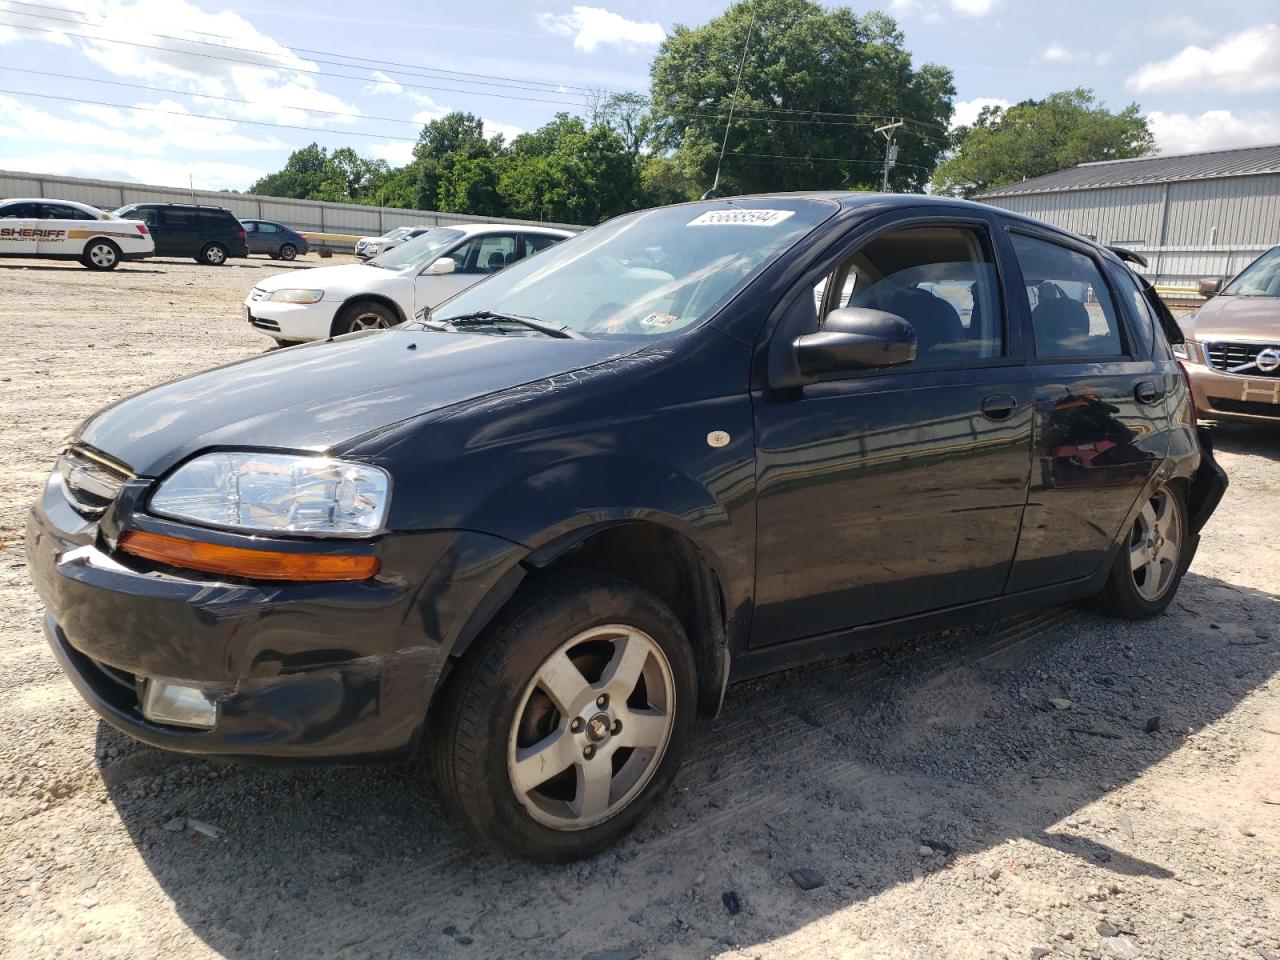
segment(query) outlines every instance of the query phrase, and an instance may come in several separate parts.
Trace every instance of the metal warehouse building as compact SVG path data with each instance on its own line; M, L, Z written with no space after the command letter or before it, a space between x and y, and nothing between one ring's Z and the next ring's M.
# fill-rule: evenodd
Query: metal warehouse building
M1139 251L1149 260L1148 277L1167 285L1192 285L1199 276L1232 276L1269 247L1280 244L1280 144L1210 152L1091 163L996 189L974 199L1050 222L1108 245L1119 245Z

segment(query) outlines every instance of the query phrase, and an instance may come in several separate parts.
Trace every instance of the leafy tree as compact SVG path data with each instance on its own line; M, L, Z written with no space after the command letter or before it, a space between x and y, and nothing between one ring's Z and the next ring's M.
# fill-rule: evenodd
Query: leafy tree
M930 63L915 70L894 19L876 11L860 16L846 7L829 10L809 0L743 0L700 28L676 26L651 65L651 99L656 147L679 153L685 166L699 170L705 190L711 183L730 105L736 104L721 181L721 192L878 186L885 142L872 129L890 115L913 121L898 134L899 157L890 182L895 190L922 190L946 147L945 129L951 117L954 88L950 70ZM741 90L733 101L739 65L743 64Z
M386 161L361 158L351 147L336 148L332 153L314 143L291 153L281 171L262 178L250 187L250 192L266 195L337 202L351 202L366 203L377 202L377 191L391 173Z
M281 171L261 178L251 186L249 192L271 196L308 199L321 188L327 177L328 154L326 149L313 143L291 153Z
M503 149L501 137L492 140L485 139L482 119L472 114L454 111L432 121L424 126L414 151L416 190L415 206L420 209L441 209L442 197L453 203L468 194L469 188L465 184L476 182L477 172L468 170L466 161L491 160Z
M937 168L932 181L939 193L968 197L1027 178L1039 176L1086 162L1140 157L1154 152L1154 137L1135 103L1117 113L1107 110L1090 89L1078 89L1054 93L1041 100L1026 100L1006 109L985 107L972 126L957 128L953 134L955 153Z
M628 153L634 159L639 155L650 138L653 125L646 97L636 93L624 92L611 95L601 104L593 122L601 124L616 133L624 143Z

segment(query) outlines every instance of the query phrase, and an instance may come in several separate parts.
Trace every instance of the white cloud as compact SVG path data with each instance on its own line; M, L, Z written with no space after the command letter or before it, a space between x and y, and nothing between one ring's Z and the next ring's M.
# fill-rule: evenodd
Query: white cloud
M1031 62L1064 64L1077 63L1093 63L1101 66L1110 63L1113 58L1112 50L1072 50L1057 42L1053 42L1035 57Z
M1220 90L1231 93L1251 93L1280 89L1280 27L1276 24L1264 24L1243 30L1208 49L1193 45L1186 47L1170 59L1146 64L1127 78L1127 85L1134 91L1151 92Z
M414 143L401 141L388 141L374 145L368 150L369 154L375 158L383 160L393 167L399 167L407 165L413 160Z
M196 150L205 153L222 151L235 152L284 149L286 145L274 138L254 138L237 132L234 124L203 120L189 114L182 105L170 100L136 104L150 109L136 111L92 105L77 105L72 112L85 119L57 117L9 96L0 96L0 139L8 145L39 143L67 143L89 148L102 147L139 155L156 155L178 149Z
M954 111L952 121L952 128L972 125L984 107L991 106L1006 109L1012 105L1011 101L999 98L975 98L970 100L958 101L954 105Z
M578 5L568 14L540 13L537 18L540 28L554 35L573 37L573 47L591 54L601 45L616 46L628 52L657 46L665 39L665 31L660 23L633 21L604 8Z
M373 70L371 74L372 83L364 87L364 92L372 94L382 94L397 95L404 91L403 86L387 74L379 70Z
M60 149L54 151L27 154L0 152L0 158L6 167L37 173L110 179L164 186L187 186L189 176L197 189L243 189L264 175L266 171L242 164L201 160L189 162L171 162L148 157L128 156L82 149Z
M1183 15L1161 17L1149 27L1152 33L1165 36L1176 36L1186 39L1205 38L1214 36L1216 32L1213 28L1189 16Z
M999 6L999 0L950 0L950 6L953 11L964 16L977 17L984 17L993 12Z
M1160 153L1181 153L1275 143L1280 142L1280 113L1269 111L1248 111L1237 114L1229 110L1212 110L1196 115L1155 111L1145 115Z
M482 120L484 133L487 138L491 138L497 135L502 135L508 144L516 137L525 132L520 126L490 120L486 118Z

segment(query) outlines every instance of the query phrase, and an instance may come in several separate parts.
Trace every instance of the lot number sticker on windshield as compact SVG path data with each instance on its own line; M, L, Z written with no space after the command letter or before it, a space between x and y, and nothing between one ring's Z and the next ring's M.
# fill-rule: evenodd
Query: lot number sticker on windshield
M769 227L777 224L789 218L795 212L788 210L744 209L727 209L706 212L691 220L686 226L736 225Z

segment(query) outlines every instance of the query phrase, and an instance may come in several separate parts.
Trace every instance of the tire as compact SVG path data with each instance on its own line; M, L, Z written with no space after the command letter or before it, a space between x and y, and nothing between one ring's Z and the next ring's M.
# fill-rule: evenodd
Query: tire
M297 255L297 249L295 245L291 243L283 243L279 250L279 258L285 261L293 261Z
M337 336L367 330L387 329L400 323L400 319L391 308L374 301L358 301L347 305L340 311L334 322L332 335Z
M225 264L228 257L228 252L225 246L217 242L208 244L203 247L197 260L199 262L211 266L221 266Z
M1106 585L1094 602L1100 611L1111 615L1134 620L1153 617L1164 611L1174 597L1187 565L1191 540L1184 494L1181 485L1163 485L1149 496L1119 547Z
M688 639L673 613L651 594L627 582L601 576L577 575L521 595L456 666L430 714L429 748L432 771L447 808L479 835L510 854L544 862L566 862L594 855L626 835L673 779L691 735L696 707L696 670ZM531 756L549 757L533 767Z
M119 265L121 256L120 248L112 241L101 238L95 238L87 244L81 259L82 264L92 270L108 271L114 269Z

